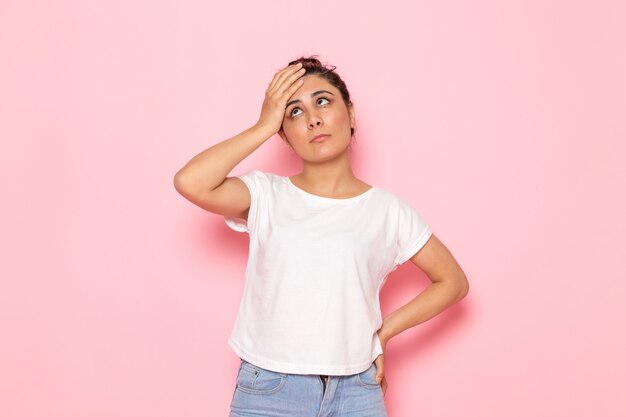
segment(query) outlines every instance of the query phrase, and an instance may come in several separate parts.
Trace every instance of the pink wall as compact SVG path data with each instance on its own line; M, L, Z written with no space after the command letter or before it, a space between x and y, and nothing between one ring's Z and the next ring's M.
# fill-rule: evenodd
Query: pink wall
M226 416L239 360L227 345L242 290L248 237L228 229L222 218L199 209L179 196L172 185L173 174L196 153L251 126L258 118L264 91L274 72L302 54L315 54L338 67L353 95L358 117L354 170L363 180L401 195L414 204L462 265L472 285L468 297L441 315L392 339L386 352L387 402L390 417L624 416L626 277L622 263L626 256L625 144L626 66L623 1L407 2L330 2L225 3L181 1L77 1L9 1L0 4L0 170L3 204L0 219L0 415L4 417L117 417ZM409 262L393 273L381 294L384 316L414 297L429 281ZM234 175L256 168L285 175L297 172L299 163L276 135L233 171Z

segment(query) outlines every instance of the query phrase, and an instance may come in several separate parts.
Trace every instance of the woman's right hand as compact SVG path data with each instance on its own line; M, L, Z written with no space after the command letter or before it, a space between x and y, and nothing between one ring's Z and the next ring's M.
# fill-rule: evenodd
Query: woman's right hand
M266 91L265 96L257 126L261 126L270 130L274 133L278 132L282 124L286 107L287 101L291 95L303 84L303 79L301 78L305 71L300 62L286 67L275 74Z

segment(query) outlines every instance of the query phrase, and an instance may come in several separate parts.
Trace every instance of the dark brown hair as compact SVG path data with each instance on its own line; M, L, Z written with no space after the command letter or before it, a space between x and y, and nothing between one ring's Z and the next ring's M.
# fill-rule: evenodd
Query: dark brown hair
M336 67L332 65L324 65L317 59L318 55L314 55L307 57L301 57L288 63L288 65L295 64L301 62L306 74L302 76L311 75L318 75L326 80L340 91L341 94L346 107L349 107L352 103L350 99L350 95L345 83L341 78L337 72L335 72ZM354 136L354 128L351 128L351 135Z

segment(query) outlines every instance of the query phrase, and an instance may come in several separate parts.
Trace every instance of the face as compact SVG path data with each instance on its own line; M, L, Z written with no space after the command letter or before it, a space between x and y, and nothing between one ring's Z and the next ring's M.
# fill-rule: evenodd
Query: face
M299 156L306 160L322 160L329 159L346 151L351 141L351 129L355 123L354 106L347 107L342 98L340 91L325 79L317 75L308 75L303 77L303 83L288 100L283 120L282 130L278 133L293 149ZM322 141L310 142L314 137L321 134L328 135Z

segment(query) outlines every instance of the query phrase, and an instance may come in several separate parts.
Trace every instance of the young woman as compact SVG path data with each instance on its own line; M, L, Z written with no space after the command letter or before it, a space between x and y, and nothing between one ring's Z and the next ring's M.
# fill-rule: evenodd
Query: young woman
M387 390L383 362L385 347L391 337L433 317L466 295L469 287L464 273L452 255L415 209L402 198L358 179L352 172L350 154L355 125L355 109L346 86L333 67L327 67L314 57L302 57L276 73L267 88L259 119L254 126L201 152L176 173L174 183L178 192L193 203L211 212L225 216L226 225L237 231L248 233L250 238L246 280L238 315L228 344L241 359L231 404L231 416L387 416L383 396ZM303 160L302 172L289 177L256 170L234 177L227 177L231 170L276 133ZM408 260L424 271L433 282L409 303L382 319L378 296L388 274Z

